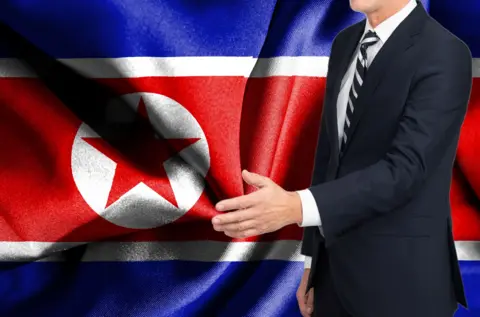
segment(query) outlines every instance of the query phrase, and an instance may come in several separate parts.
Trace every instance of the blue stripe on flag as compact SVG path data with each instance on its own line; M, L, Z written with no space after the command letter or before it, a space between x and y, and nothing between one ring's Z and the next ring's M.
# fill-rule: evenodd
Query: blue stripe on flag
M480 0L440 0L430 0L430 13L434 18L451 32L464 41L469 47L472 53L472 56L477 58L480 57Z
M332 42L337 33L346 27L363 19L363 15L357 14L350 9L348 1L341 1L327 0L323 1L313 0L305 0L303 1L277 1L275 12L273 16L268 37L261 53L261 57L290 56L329 56Z
M250 316L275 317L282 316L299 316L295 294L303 264L299 262L273 261L246 262L222 262L218 263L206 262L166 261L162 262L114 262L67 264L56 262L40 262L27 264L0 272L0 316L19 317L30 316L69 317L126 316L159 317L166 316L217 316L221 317Z
M80 0L58 1L22 1L4 3L0 12L0 19L51 55L58 58L87 58L143 56L168 57L173 56L259 56L267 57L280 56L329 56L331 41L340 30L362 19L363 15L352 12L347 1L319 0L289 1L274 0L254 1L229 1L213 0L209 1L147 0L129 1L125 0L97 1L92 2ZM460 2L454 0L434 1L422 0L433 16L468 44L474 57L480 57L480 32L476 26L480 15L480 3L476 0L467 0ZM0 56L6 56L5 52L0 52ZM265 38L270 26L269 37Z
M480 261L460 261L460 263L465 290L467 297L467 301L469 306L469 310L465 310L462 306L455 315L455 317L471 317L480 316Z
M235 0L186 1L172 0L116 0L106 1L102 0L92 1L77 0L59 1L19 1L2 4L0 19L49 54L58 58L77 58L147 56L163 57L176 56L258 56L273 12L276 0L249 1Z
M6 268L0 272L0 316L18 317L29 316L52 316L90 317L105 316L223 316L227 317L246 316L278 317L285 316L299 316L295 294L303 269L303 263L282 261L240 262L227 262L215 263L209 262L165 261L161 262L98 262L70 264L55 262L41 262L26 264L16 268ZM468 312L462 308L458 311L455 317L471 317L480 315L480 261L460 261L470 308Z

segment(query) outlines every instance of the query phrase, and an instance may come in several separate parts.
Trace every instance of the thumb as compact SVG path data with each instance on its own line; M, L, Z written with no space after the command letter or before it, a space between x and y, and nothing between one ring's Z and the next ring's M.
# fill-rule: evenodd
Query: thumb
M271 181L270 179L264 176L259 175L259 174L248 172L247 170L243 170L242 173L242 177L245 182L250 185L260 188L267 186Z

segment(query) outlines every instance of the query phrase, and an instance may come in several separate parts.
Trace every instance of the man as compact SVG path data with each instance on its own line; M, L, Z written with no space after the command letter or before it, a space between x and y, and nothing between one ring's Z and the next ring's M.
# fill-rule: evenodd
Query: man
M421 3L413 0L351 0L352 9L366 14L366 19L340 32L333 42L329 63L325 98L312 185L309 189L297 192L287 192L265 177L244 171L243 176L246 182L260 188L251 194L218 202L217 209L235 211L217 216L212 220L215 229L233 237L246 237L273 231L289 224L298 223L305 228L302 252L306 256L304 273L297 295L303 316L406 317L445 317L454 315L458 303L466 305L452 234L449 200L451 176L460 130L466 111L471 88L472 66L470 51L462 42L429 17Z

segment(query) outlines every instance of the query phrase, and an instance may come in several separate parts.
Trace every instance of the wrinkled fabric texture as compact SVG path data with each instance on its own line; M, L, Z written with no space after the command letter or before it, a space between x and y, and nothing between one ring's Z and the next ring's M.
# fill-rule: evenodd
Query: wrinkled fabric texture
M299 251L302 230L294 225L263 237L232 241L211 229L210 218L217 213L212 206L220 199L253 191L241 179L242 168L268 176L288 190L304 189L310 184L325 84L325 71L333 38L339 31L363 18L349 9L347 1L321 0L296 1L272 0L249 2L239 1L148 0L50 1L3 0L0 7L0 261L0 316L299 316L295 293L304 266ZM475 1L432 0L423 2L429 13L468 45L474 58L474 81L468 113L463 126L453 174L451 197L455 241L480 241L480 79L480 32L476 26L480 15L480 4ZM470 311L460 309L456 316L480 315L480 249L469 243L469 253L460 260ZM172 163L161 170L147 158L143 161L134 154L150 153L150 147L165 146L158 140L185 139L153 153L152 158ZM121 201L116 199L140 182L148 184ZM169 120L182 117L187 124L184 129L168 125ZM125 141L125 146L109 147L98 140L106 140L110 145ZM197 141L190 153L181 150ZM89 138L96 151L82 143ZM184 161L167 160L178 154ZM160 106L151 100L163 100ZM162 187L154 187L162 179Z

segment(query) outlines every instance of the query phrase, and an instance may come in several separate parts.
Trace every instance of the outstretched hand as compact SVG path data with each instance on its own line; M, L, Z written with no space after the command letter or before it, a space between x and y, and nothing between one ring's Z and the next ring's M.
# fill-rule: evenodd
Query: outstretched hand
M290 192L285 190L267 177L244 170L242 176L245 182L258 188L258 190L250 194L220 201L216 205L217 211L231 211L224 214L215 216L212 220L215 231L222 231L228 236L235 238L245 238L259 235L275 231L288 225L302 222L302 209L300 197L296 192Z

